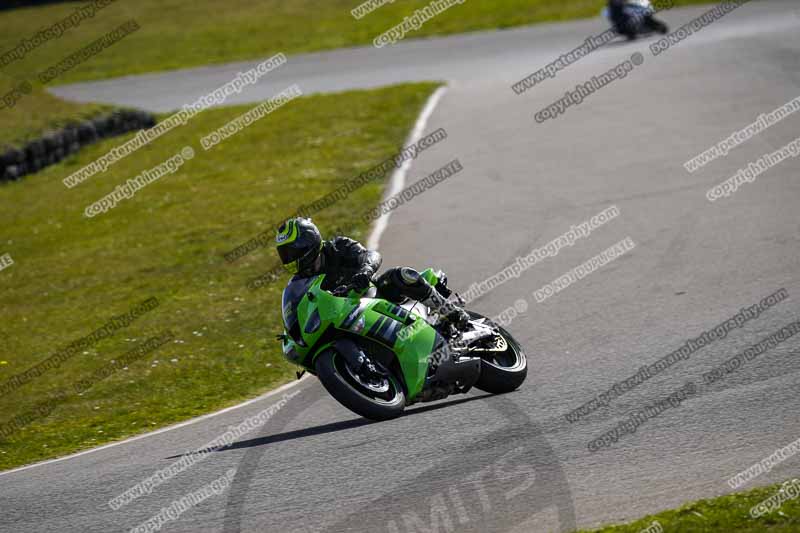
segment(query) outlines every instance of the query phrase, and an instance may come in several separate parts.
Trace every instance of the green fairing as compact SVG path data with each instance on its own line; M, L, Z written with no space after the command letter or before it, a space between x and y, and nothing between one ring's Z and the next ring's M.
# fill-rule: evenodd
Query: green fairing
M411 312L412 323L403 326L403 318L396 312L397 306L383 299L363 298L353 290L348 297L336 297L320 288L325 275L320 275L315 278L293 278L284 291L284 325L286 337L283 347L285 357L291 362L312 371L316 357L332 344L331 337L324 334L330 328L360 336L382 344L394 352L400 366L407 389L407 398L412 401L423 389L428 369L428 363L436 341L436 331L425 321ZM387 320L397 321L397 332L393 345L389 345L388 340L379 333L389 331ZM431 269L421 273L429 283L435 284L438 279ZM292 338L292 330L300 335L302 339ZM319 342L324 335L329 340L324 343ZM315 310L320 318L316 325ZM357 309L357 314L350 318L350 314ZM306 346L299 344L297 340L302 340Z
M421 277L427 281L431 286L435 286L440 281L438 276L434 270L429 268L424 271L420 273Z

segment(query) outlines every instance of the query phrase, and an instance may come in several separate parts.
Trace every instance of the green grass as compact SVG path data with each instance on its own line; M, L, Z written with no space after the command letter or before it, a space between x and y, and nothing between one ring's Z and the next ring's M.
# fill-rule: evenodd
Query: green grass
M0 272L1 337L7 341L0 355L0 382L23 371L147 297L158 296L162 306L120 332L0 400L4 423L95 371L151 335L172 328L179 340L99 383L81 396L71 396L50 414L0 443L0 468L8 468L121 438L241 401L293 377L271 337L279 331L278 300L280 282L252 293L243 285L275 264L269 249L256 252L230 266L220 255L267 228L269 223L316 198L388 156L399 147L433 84L417 84L382 90L305 98L295 101L208 153L199 150L198 139L242 112L247 107L210 110L73 190L64 189L61 179L131 136L108 140L20 182L0 186L0 254L9 252L16 264ZM10 109L0 109L0 144L20 144L66 122L110 110L108 106L65 102L47 94L35 76L131 18L142 28L55 80L54 84L268 57L279 51L289 54L366 44L429 1L400 0L356 21L349 12L360 0L192 0L120 0L95 16L1 70L0 95L25 79L33 83L33 91ZM429 21L409 38L596 16L604 0L470 0ZM105 215L89 220L82 217L83 209L124 181L170 157L186 144L194 144L199 155L175 174L152 184ZM0 55L75 10L76 2L0 12ZM367 231L356 206L374 206L382 186L375 182L316 217L323 227L352 227L356 239ZM695 0L678 0L678 4L699 3Z
M43 93L35 75L131 19L135 19L141 28L53 81L51 85L267 57L279 52L294 54L357 45L369 45L376 36L401 22L404 17L429 4L429 0L399 0L382 7L357 21L349 12L363 0L226 0L137 0L133 2L118 0L89 19L30 52L22 59L2 68L0 75L0 94L4 94L16 83L26 80L33 82L34 94L23 98L15 108L0 110L0 144L22 142L71 118L98 113L101 107L64 102ZM428 21L418 30L408 35L407 39L586 17L597 17L606 0L467 0ZM0 11L0 55L12 49L24 38L28 38L72 13L78 4L68 2L39 7ZM676 5L704 3L700 0L676 0Z
M114 107L105 105L89 104L79 104L62 100L53 96L42 89L34 85L33 93L24 97L13 108L0 110L0 150L5 145L15 145L20 146L29 140L40 137L44 131L61 127L70 121L74 121L108 112ZM7 78L0 77L0 93L5 93L10 85Z
M0 188L0 204L13 207L0 211L0 253L9 252L16 263L0 272L0 305L4 312L0 333L5 342L0 357L0 383L23 371L152 295L162 303L128 327L0 399L3 423L80 381L150 336L170 328L180 342L171 343L100 382L82 395L71 394L49 415L0 442L0 468L13 467L132 435L233 404L292 379L295 368L284 362L275 335L281 331L279 294L285 279L253 292L244 283L275 264L272 247L260 249L230 265L221 255L264 230L302 204L317 198L397 152L435 84L410 84L392 88L299 98L205 153L198 140L253 106L210 109L74 189L66 189L60 180L131 136L104 141L53 167ZM83 208L113 190L115 186L174 155L186 144L194 147L197 155L175 174L161 178L105 214L89 220L83 216ZM313 217L323 229L353 226L353 237L363 239L368 228L357 216L379 201L383 184L379 179Z
M781 485L776 485L710 499L706 499L688 504L676 510L671 510L652 515L626 525L609 526L591 531L591 533L637 533L648 527L657 519L665 532L698 533L758 533L766 531L773 533L794 533L800 530L800 499L786 501L778 510L756 519L750 517L749 512L751 508L776 493Z
M118 0L93 18L70 30L57 40L48 42L6 70L16 75L29 74L58 62L67 54L78 49L130 19L134 19L141 25L140 29L54 82L59 83L197 66L271 56L277 52L292 54L350 46L370 44L377 35L402 22L404 17L429 4L429 0L400 0L382 7L357 21L349 12L363 0L180 0L139 0L132 2ZM605 0L466 0L430 20L406 38L412 38L496 28L503 28L548 21L560 21L584 17L598 17ZM72 12L74 4L64 3L36 8L29 8L0 12L0 51L6 51L47 24L60 19ZM707 3L696 0L676 0L676 5Z

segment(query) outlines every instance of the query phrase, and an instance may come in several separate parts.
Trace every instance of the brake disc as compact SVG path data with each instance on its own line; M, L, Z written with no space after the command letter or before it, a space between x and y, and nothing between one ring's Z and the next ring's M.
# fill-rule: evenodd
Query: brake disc
M508 345L504 337L498 334L492 338L491 344L487 343L488 345L477 347L471 351L490 352L503 352L508 349Z

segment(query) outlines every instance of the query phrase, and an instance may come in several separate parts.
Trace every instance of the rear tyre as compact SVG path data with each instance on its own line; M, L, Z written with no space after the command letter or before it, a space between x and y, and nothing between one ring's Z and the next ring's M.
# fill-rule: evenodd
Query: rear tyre
M505 344L505 351L487 351L477 350L470 353L470 355L481 357L481 373L475 387L486 392L497 394L508 393L520 387L526 378L527 374L527 362L525 354L519 345L509 332L487 318L486 322L497 328ZM485 318L476 313L470 312L473 318Z
M359 375L349 368L345 359L336 350L327 350L318 356L315 362L315 367L318 377L327 391L340 403L353 412L365 418L378 421L392 419L401 415L405 407L405 395L397 379L387 370L387 377L379 379L367 379Z

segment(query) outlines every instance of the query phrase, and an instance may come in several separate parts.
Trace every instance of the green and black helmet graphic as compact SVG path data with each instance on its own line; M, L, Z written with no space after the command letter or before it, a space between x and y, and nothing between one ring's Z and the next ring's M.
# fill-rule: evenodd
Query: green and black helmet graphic
M322 238L320 232L309 218L295 217L286 221L278 228L276 236L276 245L278 254L284 267L292 274L302 273L312 267L322 248Z

